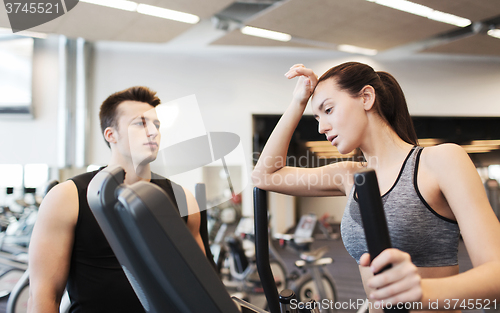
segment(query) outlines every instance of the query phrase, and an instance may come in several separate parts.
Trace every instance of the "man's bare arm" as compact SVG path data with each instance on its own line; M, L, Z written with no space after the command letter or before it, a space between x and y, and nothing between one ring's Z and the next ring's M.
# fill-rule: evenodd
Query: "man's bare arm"
M44 199L41 205L31 238L29 253L30 285L30 296L28 304L28 312L33 313L41 312L46 313L59 312L59 305L66 286L74 238L74 231L78 217L78 193L75 185L71 180L58 185L51 190Z

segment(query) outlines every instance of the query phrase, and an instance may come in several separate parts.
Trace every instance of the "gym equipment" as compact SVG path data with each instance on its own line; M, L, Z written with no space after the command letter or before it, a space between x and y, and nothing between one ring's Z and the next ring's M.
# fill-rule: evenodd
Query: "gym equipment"
M320 299L336 300L336 290L333 278L329 273L323 271L323 266L332 262L331 258L321 258L327 251L321 248L308 254L303 252L305 260L298 260L298 266L310 269L312 274L308 273L302 276L296 281L292 282L289 290L284 289L279 296L275 287L271 283L265 284L264 292L268 301L270 311L279 312L279 309L286 311L290 309L287 293L292 292L297 301L302 303L311 302L308 307L314 308L311 312L319 312L319 309L314 304L317 300L306 296L316 294L320 294ZM267 216L268 212L267 203L267 192L256 187L254 189L254 211L256 243L257 266L260 276L263 281L274 281L272 274L269 269L269 250L268 246L269 242L267 227ZM308 246L313 241L312 236L317 219L312 215L304 215L298 225L296 231L296 242ZM294 235L283 235L280 239L292 240ZM329 310L321 310L324 312L336 311L334 307ZM327 293L325 286L330 286ZM332 299L327 298L327 295L332 295ZM319 284L320 280L324 284Z
M227 202L223 205L215 206L200 213L207 215L207 237L210 244L210 251L213 256L216 270L218 274L224 275L224 273L230 271L227 267L226 261L228 254L227 246L224 241L227 230L233 228L229 225L236 222L240 214L236 211L240 211L232 205L227 206Z
M195 185L195 197L197 201L200 211L200 229L199 231L204 245L206 256L209 261L214 268L218 268L214 261L214 257L212 254L209 241L208 228L207 211L206 188L205 184L199 183Z
M27 263L27 258L22 258L27 256L27 248L29 244L32 232L37 216L41 198L36 196L36 188L24 188L24 198L15 200L17 204L21 209L17 213L5 206L1 215L3 221L8 221L4 225L6 229L0 235L0 251L9 253L16 256L16 260L21 260ZM47 183L44 188L43 196L45 196L51 188L58 184L58 180L52 180ZM11 195L14 190L10 190Z
M236 230L234 235L230 235L225 238L226 245L229 247L229 252L225 263L229 266L229 275L221 275L224 285L228 288L242 293L239 297L246 299L248 294L263 294L261 280L258 274L254 256L248 256L246 252L252 252L255 254L255 239L253 228L253 218L246 217L241 219ZM287 273L286 266L272 246L273 245L269 245L270 251L273 256L269 261L271 268L278 290L281 291L287 287ZM252 247L246 251L243 247L244 242ZM227 270L221 273L227 272Z
M29 269L27 269L22 276L18 281L12 290L12 291L7 302L6 313L22 313L27 312L27 307L29 296ZM62 313L68 313L70 306L70 300L67 291L65 291L61 300L59 312Z
M297 277L291 282L289 288L294 291L299 302L307 302L310 298L319 301L326 299L330 300L335 303L337 299L335 281L325 266L332 263L333 259L329 257L322 257L328 252L328 247L324 246L312 251L310 249L311 242L314 242L313 234L317 224L319 224L315 214L304 214L301 218L295 230L294 234L276 234L275 238L279 239L282 245L288 244L295 252L299 254L300 259L295 262L295 266L303 271L303 275L296 274ZM321 310L321 312L335 312L335 307Z
M214 270L206 260L181 217L173 202L158 186L144 182L138 182L130 186L120 186L124 179L124 171L119 167L108 167L99 172L89 184L88 193L88 202L101 228L145 309L149 312L177 312L181 313L194 312L238 312L238 309L225 290L223 285Z
M270 266L269 261L269 244L268 225L267 192L255 187L253 192L254 202L254 223L256 252L256 263L259 275L263 284L263 288L268 304L269 309L271 313L276 313L280 312L280 304L278 292ZM286 308L286 302L284 306Z
M213 205L220 202L221 197L219 197L214 199L211 203L206 206L208 210L201 212L207 215L208 240L210 243L210 250L212 255L213 255L216 266L217 273L223 275L229 272L229 268L227 268L226 261L228 253L227 246L224 241L227 230L231 231L233 229L233 225L240 219L241 213L241 206L233 200L224 202L224 203L217 205Z
M375 171L370 169L366 169L354 174L355 190L358 196L358 201L364 230L371 261L376 257L384 250L392 247L382 202L378 183ZM393 312L408 313L410 310L393 308L389 309L385 308L383 312ZM381 270L378 274L389 268L390 265Z
M256 266L255 259L247 257L243 248L241 239L233 235L226 237L226 242L229 247L229 251L227 261L229 268L229 275L221 275L222 280L227 289L241 292L238 296L244 299L249 299L249 295L263 294L261 280L258 274ZM273 259L269 261L278 291L284 290L287 286L287 271L283 264Z
M186 313L209 312L222 312L226 313L239 312L266 312L240 300L232 300L214 270L206 260L169 197L164 191L152 184L144 182L138 182L130 186L123 186L124 171L118 167L108 167L97 174L91 182L88 191L88 200L90 207L145 309L149 312L178 312ZM271 281L263 281L263 284L275 283ZM280 312L279 309L270 311L274 313Z
M96 218L147 312L180 312L178 313L219 312L229 313L236 312L266 312L240 300L232 301L214 270L206 260L169 197L164 191L151 183L139 182L129 186L120 186L123 181L124 173L120 167L109 167L100 172L89 185L88 200ZM265 193L256 188L254 192L256 214L255 225L257 266L271 313L285 312L289 303L286 293L282 293L281 303L269 264L269 255L267 221L266 200Z

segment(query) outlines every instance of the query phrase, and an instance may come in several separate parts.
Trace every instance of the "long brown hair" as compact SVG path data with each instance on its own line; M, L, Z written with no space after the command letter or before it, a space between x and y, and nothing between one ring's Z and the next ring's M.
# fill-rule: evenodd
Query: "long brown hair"
M363 88L367 85L373 86L376 94L374 106L377 113L385 120L401 139L410 144L417 145L417 136L408 109L404 94L400 86L394 77L389 73L380 71L376 72L368 65L356 62L347 62L332 68L326 72L319 78L318 83L326 80L332 78L341 90L348 92L353 97L358 96Z

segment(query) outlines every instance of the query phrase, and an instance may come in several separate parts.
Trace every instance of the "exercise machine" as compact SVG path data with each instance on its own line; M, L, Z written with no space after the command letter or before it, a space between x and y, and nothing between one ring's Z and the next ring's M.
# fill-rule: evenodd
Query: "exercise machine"
M124 170L118 167L109 167L97 174L89 185L88 194L88 202L102 230L115 253L135 291L147 312L196 313L200 312L223 313L252 312L263 313L264 311L239 299L231 299L213 268L200 250L179 214L172 199L158 187L146 182L138 182L129 186L122 185L124 178ZM255 230L257 267L268 302L270 313L289 312L297 312L292 307L293 292L285 289L279 296L277 291L269 264L269 255L267 221L267 203L265 192L256 188L254 192L255 206ZM306 312L318 312L316 308Z
M125 172L119 167L108 167L99 172L89 184L88 193L88 202L100 226L144 308L148 312L176 312L180 313L197 312L235 312L239 312L236 303L232 301L215 271L199 248L181 217L172 199L157 186L144 182L138 182L130 186L122 186Z
M231 298L213 268L200 250L179 214L174 204L175 199L170 199L168 195L155 185L145 182L138 182L129 186L123 186L124 172L120 167L108 167L97 174L88 186L88 202L99 224L143 306L147 312L172 312L176 313L205 312L217 313L256 312L261 313L265 311L241 300ZM291 302L287 297L283 297L283 301ZM279 312L271 309L272 313Z

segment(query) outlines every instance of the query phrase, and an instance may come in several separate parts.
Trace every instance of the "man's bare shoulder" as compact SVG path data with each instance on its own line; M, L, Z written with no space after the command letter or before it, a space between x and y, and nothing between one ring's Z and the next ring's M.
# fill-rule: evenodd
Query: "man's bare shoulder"
M39 214L45 215L46 214L50 214L55 219L61 219L70 222L76 222L78 215L78 191L74 181L68 180L53 187L44 198L39 209Z

